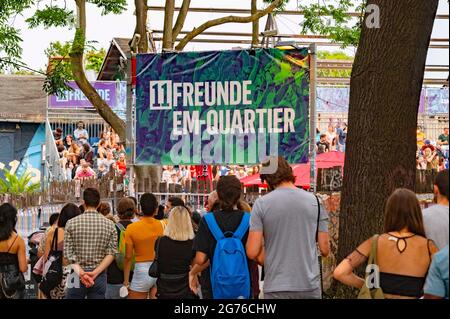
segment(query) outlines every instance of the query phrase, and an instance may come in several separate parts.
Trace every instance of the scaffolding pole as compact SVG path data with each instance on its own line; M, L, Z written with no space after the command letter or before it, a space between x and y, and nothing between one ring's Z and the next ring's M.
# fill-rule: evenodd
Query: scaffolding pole
M310 95L309 106L310 146L309 158L310 164L310 191L316 193L316 149L315 145L316 133L316 104L317 70L317 45L314 43L310 45Z
M126 120L126 132L127 164L128 172L129 176L128 191L129 196L135 196L134 174L135 152L135 146L134 117L134 101L133 68L133 60L136 56L132 51L127 57L127 87Z

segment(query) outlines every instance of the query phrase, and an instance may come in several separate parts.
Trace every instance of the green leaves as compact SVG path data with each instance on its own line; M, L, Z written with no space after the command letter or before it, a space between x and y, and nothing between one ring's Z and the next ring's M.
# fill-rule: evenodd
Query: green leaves
M66 8L66 0L0 0L0 72L8 67L12 67L18 69L17 63L20 63L22 52L21 44L22 40L18 29L14 27L14 16L23 14L26 9L35 10L33 15L25 20L31 29L42 25L44 28L59 27L72 28L75 24L74 12ZM127 0L86 0L91 3L102 9L102 14L105 15L110 13L119 14L127 9ZM64 76L57 76L57 72L53 74L53 78L48 80L45 86L48 90L51 83L59 83L65 78L69 78L66 71ZM98 56L92 54L92 62L88 62L88 68L93 69L98 69ZM56 69L55 72L61 69Z
M3 171L5 177L0 179L0 194L7 193L17 195L25 193L31 193L36 191L40 189L40 183L32 183L32 179L33 177L31 173L27 171L18 178L16 174L12 174L8 169L4 168Z
M274 12L276 13L278 11L284 10L286 5L289 1L290 0L284 0L284 2L283 0L281 4ZM264 3L270 4L276 0L263 0Z
M44 51L47 56L47 57L51 57L60 56L65 58L69 58L70 51L72 46L71 42L63 42L58 41L54 42L51 42L48 48Z
M3 23L6 18L6 21L9 17L9 16L15 13L20 13L27 9L33 4L34 4L35 0L1 0L0 3L0 23Z
M18 62L19 59L22 53L22 49L19 44L22 40L19 35L18 31L14 28L7 25L0 25L0 57L6 55L8 59L4 60L0 58L0 70L5 69L7 65L9 65L6 61Z
M318 76L324 78L331 78L335 77L344 78L350 78L351 74L351 69L341 69L343 70L335 69L319 69L318 72ZM349 56L343 52L337 51L338 52L320 51L317 53L319 59L324 60L334 60L353 61L353 57Z
M46 77L44 81L43 90L48 95L62 95L65 91L70 90L74 90L66 84L68 81L73 80L73 76L70 67L70 63L61 61L58 61L52 65L52 69L48 72Z
M44 82L43 89L48 95L57 94L55 95L62 94L66 90L71 90L71 88L65 84L68 81L73 80L69 54L72 46L71 42L66 42L62 43L58 41L50 43L49 47L45 51L45 53L49 59L50 63L49 71Z
M106 51L103 48L99 50L95 50L95 48L88 51L85 56L86 62L86 69L96 71L94 72L99 73L103 63L103 61L106 55Z
M318 34L330 37L333 42L340 42L344 48L350 45L356 46L359 42L360 34L361 34L360 19L356 22L354 21L355 17L352 17L347 13L354 10L361 12L361 17L363 16L363 12L365 1L361 0L335 0L336 5L331 4L327 4L323 0L323 4L317 3L306 6L300 6L300 10L304 11L304 21L300 24L302 28L301 32L305 34L309 32L313 34Z
M62 8L47 5L44 10L37 10L32 17L25 20L31 28L35 28L39 26L43 26L44 28L57 27L73 27L75 24L75 18L73 14L73 11Z
M67 81L74 80L70 59L70 55L73 46L71 42L61 42L57 41L51 43L49 47L44 51L51 62L50 70L48 73L44 82L43 90L48 94L60 94L67 90L73 90L65 84ZM100 71L106 52L104 49L98 50L93 46L92 41L85 45L86 52L85 57L87 70L93 70L98 73Z
M90 0L86 1L94 4L103 9L102 11L102 15L105 15L111 13L115 14L119 14L126 10L126 4L127 6L126 0Z

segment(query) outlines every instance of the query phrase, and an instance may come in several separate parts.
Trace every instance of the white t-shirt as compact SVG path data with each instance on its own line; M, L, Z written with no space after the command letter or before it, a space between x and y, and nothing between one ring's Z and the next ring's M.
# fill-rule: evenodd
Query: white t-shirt
M74 136L77 141L79 140L83 141L87 141L87 140L89 137L88 133L86 129L76 129L74 132ZM83 135L84 137L80 139L80 136Z

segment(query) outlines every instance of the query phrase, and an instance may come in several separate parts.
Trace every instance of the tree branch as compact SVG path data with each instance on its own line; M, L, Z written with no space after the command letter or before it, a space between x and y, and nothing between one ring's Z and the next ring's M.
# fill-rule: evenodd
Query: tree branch
M174 41L172 34L174 10L175 10L175 0L166 0L165 9L164 21L163 42L163 50L171 50L173 49Z
M183 2L179 12L178 15L175 25L172 31L172 39L176 39L183 27L189 10L191 0L183 0Z
M103 100L92 86L86 77L83 65L83 59L85 44L86 22L86 0L76 0L77 10L78 15L77 20L77 27L70 54L72 71L74 78L78 86L95 108L99 114L115 131L120 137L121 141L125 141L126 139L125 123L115 114L107 103Z
M138 49L139 53L148 53L148 47L147 26L146 28L147 20L147 0L135 0L136 16L136 21L135 34L139 34L141 38L138 45Z
M259 44L259 19L257 19L252 22L252 47L257 47ZM251 14L253 15L257 13L257 0L251 0Z
M208 21L203 24L197 28L195 28L183 38L175 48L178 51L182 51L187 44L193 39L209 28L220 25L228 23L248 23L257 20L271 12L276 8L283 3L283 0L274 0L267 8L247 17L231 16L224 17Z

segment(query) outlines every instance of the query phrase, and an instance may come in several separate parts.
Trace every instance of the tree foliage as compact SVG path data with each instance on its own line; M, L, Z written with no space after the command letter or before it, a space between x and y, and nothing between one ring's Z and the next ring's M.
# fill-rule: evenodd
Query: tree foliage
M22 49L20 45L22 40L19 31L15 27L10 24L10 20L31 6L35 2L32 0L2 0L0 3L0 71L2 71L18 62L22 53Z
M44 86L47 94L56 94L69 88L64 84L69 80L74 79L74 74L78 74L77 83L86 85L82 89L86 96L96 97L99 114L104 104L88 82L79 80L85 78L84 69L99 71L105 52L92 49L86 41L85 36L86 19L85 8L82 15L74 18L74 12L66 6L66 0L3 0L0 5L0 59L0 70L9 63L20 61L21 53L21 40L19 32L9 22L15 15L23 13L26 8L35 8L34 14L26 20L30 27L63 27L70 29L77 23L76 34L72 43L55 45L46 52L50 56L60 56L56 59L53 59L48 71ZM323 3L302 6L305 16L302 26L304 32L312 32L328 35L335 41L342 42L346 45L357 43L359 36L359 24L354 22L346 13L357 8L365 0L335 0L335 5ZM266 5L265 9L254 10L250 16L229 16L204 22L183 37L176 46L177 37L184 25L186 16L189 12L191 0L183 0L182 8L174 20L174 1L168 0L166 4L164 35L166 39L164 49L181 51L194 38L211 27L227 23L250 23L258 20L263 16L269 13L284 9L289 0L262 0ZM119 14L127 8L127 0L72 0L79 8L87 3L93 4L102 10L102 14ZM142 42L147 43L146 30L146 24L147 0L134 0L137 20L135 32L141 35ZM140 52L149 47L140 43L139 48ZM116 131L123 131L121 122ZM113 122L119 123L118 119L113 119ZM110 123L112 119L104 118ZM75 68L74 59L78 62ZM7 58L2 58L3 53Z
M349 61L353 61L354 57L348 55L344 52L340 51L328 52L330 51L319 51L317 55L319 60L336 60ZM337 70L333 69L318 69L318 77L327 78L339 77L340 78L350 78L351 74L351 69L341 69Z
M32 16L25 19L30 28L45 27L43 28L60 27L71 29L75 26L75 18L73 10L67 8L67 0L0 0L0 71L11 68L15 74L25 64L21 62L22 50L20 32L14 25L14 20L17 15L22 15L26 9L36 8ZM70 63L70 59L69 55L72 43L68 42L64 43L55 42L50 44L50 47L45 52L48 57L59 57L62 59L54 59L49 67L46 79L44 85L44 89L47 94L54 94L67 89L66 82L73 79ZM98 50L88 43L84 46L86 50L86 69L98 72L101 66L102 61L106 53L104 49ZM126 0L87 0L88 3L92 3L102 10L103 15L112 13L119 14L125 10L127 4Z
M62 0L2 0L0 4L0 70L4 70L8 66L17 66L22 54L20 33L10 22L17 14L23 14L25 9L36 8L33 15L26 19L31 29L40 26L45 28L56 27L73 28L75 24L74 12L68 8L66 1ZM358 10L362 12L364 0L337 0L330 2L321 2L303 5L299 9L304 10L304 19L301 25L303 33L309 32L329 36L333 41L342 42L344 46L357 44L360 36L360 23L348 15L348 11ZM71 70L69 53L73 43L53 43L46 52L48 57L58 56L62 58L53 61L49 68L44 87L47 94L53 94L66 89L65 82L74 79ZM253 20L242 17L231 18L231 16L219 21L207 21L187 35L177 46L176 50L182 50L190 40L211 26L229 22L248 22ZM126 10L127 0L86 0L87 3L92 3L102 10L102 14L119 14ZM85 69L99 71L105 53L103 49L99 51L87 45L81 45L86 62ZM184 0L176 21L170 25L172 37L168 42L170 47L165 49L174 49L175 41L184 24L186 16L189 11L190 1ZM289 0L263 0L268 6L276 4L272 11L284 10ZM325 70L323 76L338 72L334 70ZM174 15L172 7L169 13L169 17ZM348 72L340 70L339 74ZM147 0L144 7L146 11Z
M75 18L73 14L73 11L58 7L50 6L46 5L45 9L39 10L41 9L36 10L35 14L31 17L25 20L31 28L35 28L39 26L43 26L44 28L57 27L72 27L75 23Z
M8 169L4 168L3 170L4 178L0 178L0 195L5 193L17 195L34 192L40 189L40 183L32 183L32 176L31 172L27 171L19 177L15 174L11 173Z
M57 41L51 43L45 51L45 53L49 60L49 64L47 76L44 85L44 90L49 94L56 94L61 93L66 90L71 90L71 88L66 85L67 81L75 80L74 78L70 61L70 54L72 47L72 42L63 42ZM94 70L97 74L100 70L104 59L106 55L106 52L102 47L99 51L90 41L86 47L87 51L85 55L85 66L87 70Z
M332 41L342 43L342 47L346 47L350 45L356 46L359 42L361 34L361 23L363 19L366 1L364 0L337 0L333 1L324 1L307 5L302 5L298 8L304 12L304 19L300 24L302 34L310 33L328 36ZM361 16L355 18L347 13L351 11L360 12Z
M86 57L85 55L86 63L86 69L95 71L98 74L102 66L104 58L105 58L106 54L106 52L104 48L99 49L101 50L97 50L94 48L86 52Z

